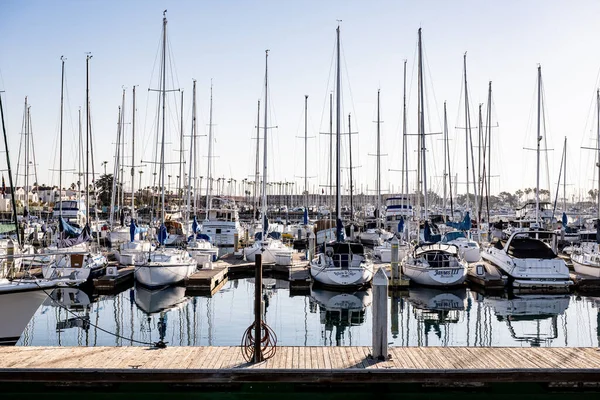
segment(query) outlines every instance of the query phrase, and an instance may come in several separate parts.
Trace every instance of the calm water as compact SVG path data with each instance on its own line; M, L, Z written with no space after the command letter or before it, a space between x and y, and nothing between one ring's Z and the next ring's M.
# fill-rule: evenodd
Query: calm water
M10 325L18 346L121 346L138 345L163 339L171 346L213 345L228 346L239 345L244 331L252 323L254 283L252 279L231 280L213 297L186 297L184 287L172 287L154 293L136 286L113 296L96 296L77 289L57 289L52 292L53 301L39 293L0 296L0 309L10 305L13 317L4 317L1 330ZM599 346L600 298L569 295L528 295L512 298L483 296L467 289L449 291L426 288L411 288L407 294L389 299L390 345L398 346ZM291 296L287 281L264 278L264 292L266 321L278 336L278 345L334 346L339 345L371 345L372 301L371 291L344 293L312 288L308 296ZM0 332L5 337L11 335Z

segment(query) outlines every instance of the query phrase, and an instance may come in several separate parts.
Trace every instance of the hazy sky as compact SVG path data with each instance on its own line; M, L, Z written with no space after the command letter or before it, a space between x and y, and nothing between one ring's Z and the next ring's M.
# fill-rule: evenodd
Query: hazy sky
M375 189L375 154L377 89L381 89L382 174L383 188L400 187L400 173L387 170L401 168L402 75L403 59L408 59L408 124L410 133L416 133L417 29L422 26L425 57L426 111L427 131L441 132L444 100L447 104L453 174L458 173L459 192L465 192L465 148L464 121L462 56L467 51L469 89L473 125L477 125L477 106L487 100L488 80L493 82L493 113L492 174L492 192L535 186L535 154L522 149L535 146L537 64L542 64L547 138L550 177L542 163L542 186L555 190L564 137L568 135L568 193L586 193L594 185L594 153L581 146L595 147L595 99L600 61L598 50L600 1L423 1L419 2L385 1L33 1L1 0L0 49L0 81L13 163L16 164L25 95L31 106L39 182L57 184L58 152L61 56L67 57L64 126L65 168L76 168L77 110L85 104L85 52L92 52L90 90L96 171L102 171L101 161L110 161L107 170L112 171L117 115L123 87L127 88L125 120L131 123L131 87L138 84L136 128L136 162L152 160L156 129L156 93L147 90L158 87L158 60L163 10L167 8L168 28L172 72L168 72L169 88L184 89L184 131L190 133L192 79L198 80L198 131L207 133L210 80L214 82L215 177L254 178L256 100L264 98L264 50L269 48L269 125L279 126L269 131L269 181L298 181L304 174L304 128L304 94L308 94L309 145L309 186L327 185L329 138L319 132L329 131L329 94L332 90L336 20L341 20L343 101L343 125L346 132L348 113L352 113L353 161L358 189ZM167 155L173 162L179 158L179 93L170 95L167 131ZM441 193L442 151L441 136L429 136L428 171L431 187ZM207 138L200 138L201 163L199 175L206 175ZM410 169L416 168L416 138L410 137ZM150 165L144 168L142 186L150 185ZM171 186L175 186L177 167L170 164ZM65 172L63 182L76 181L71 172ZM126 125L126 138L131 138L131 124Z

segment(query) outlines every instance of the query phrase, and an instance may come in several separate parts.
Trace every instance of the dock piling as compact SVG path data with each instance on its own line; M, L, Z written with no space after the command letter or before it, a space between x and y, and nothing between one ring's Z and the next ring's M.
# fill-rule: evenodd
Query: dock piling
M397 287L400 285L400 281L401 275L400 277L399 258L399 241L395 235L391 242L391 275L392 279L391 286L393 287Z
M373 348L372 357L382 361L388 358L388 339L387 335L388 329L388 288L389 282L384 270L380 268L376 273L373 279L373 297L372 342Z
M262 254L256 254L255 259L255 285L254 308L255 319L254 328L254 363L262 362L264 360L261 346L262 340Z

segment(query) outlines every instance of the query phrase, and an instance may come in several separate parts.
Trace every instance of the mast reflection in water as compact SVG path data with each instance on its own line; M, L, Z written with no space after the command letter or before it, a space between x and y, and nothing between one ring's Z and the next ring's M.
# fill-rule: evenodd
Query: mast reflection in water
M60 289L52 292L53 300L40 298L39 293L27 302L10 301L8 297L0 296L0 304L11 311L1 313L7 336L13 337L5 343L29 346L142 346L146 343L162 340L170 346L238 346L244 331L253 321L254 283L252 279L231 280L213 297L189 296L184 288L176 286L156 291L135 286L115 295L97 295L77 289ZM392 346L598 346L599 298L571 295L536 295L532 294L491 296L477 293L465 288L448 290L433 288L415 287L398 294L390 293L390 342ZM343 292L314 287L300 295L289 289L289 282L265 277L263 284L264 319L275 332L280 346L302 346L371 345L372 314L371 291Z

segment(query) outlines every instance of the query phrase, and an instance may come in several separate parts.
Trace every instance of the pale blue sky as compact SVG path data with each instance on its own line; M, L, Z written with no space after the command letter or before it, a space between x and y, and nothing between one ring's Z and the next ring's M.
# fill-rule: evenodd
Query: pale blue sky
M468 51L469 86L474 125L477 103L486 101L488 80L493 80L495 123L493 148L493 192L535 186L535 155L521 149L535 144L535 93L537 64L541 62L545 89L549 152L550 179L542 172L542 182L549 182L554 193L564 136L569 135L569 193L576 187L592 188L593 152L579 150L582 145L595 146L589 138L595 135L593 112L600 60L598 51L600 1L423 1L419 2L387 1L32 1L1 0L0 81L14 164L22 116L24 95L30 97L40 182L57 184L59 179L48 170L58 167L55 156L58 133L60 90L60 56L65 55L68 97L65 107L65 140L73 141L78 109L85 102L85 52L91 52L91 105L96 147L96 170L101 170L100 161L112 159L122 86L127 87L126 120L131 121L131 87L138 84L137 155L145 150L144 160L150 158L156 95L146 90L157 85L157 66L155 60L160 42L162 11L167 8L168 31L178 87L185 89L185 131L189 134L192 79L198 79L199 129L207 131L210 79L214 80L214 117L216 141L216 175L240 180L254 174L254 138L257 100L263 97L264 50L269 48L270 116L279 129L271 131L269 180L292 181L303 174L303 141L295 137L303 134L304 95L309 94L309 135L328 129L328 94L332 87L331 69L337 19L342 19L344 126L351 111L353 128L360 134L352 138L358 187L375 188L375 148L376 89L381 88L382 138L386 156L382 162L384 189L393 184L398 190L401 176L387 169L400 168L402 101L402 59L408 59L409 127L416 131L416 56L417 28L422 27L426 60L430 130L440 131L443 101L447 100L454 171L464 183L464 133L453 128L464 125L461 94L463 52ZM325 135L309 141L311 186L326 184L328 143ZM441 143L434 137L428 161L434 189L440 191ZM176 111L172 112L170 128L171 143L178 135ZM176 160L179 145L173 142L168 151ZM200 151L205 156L208 142L202 138ZM64 153L72 153L75 147L68 143ZM200 175L207 173L203 158ZM149 172L145 174L143 186L148 185ZM75 180L66 174L63 179L69 183Z

